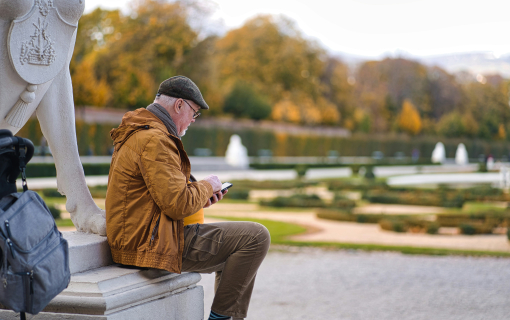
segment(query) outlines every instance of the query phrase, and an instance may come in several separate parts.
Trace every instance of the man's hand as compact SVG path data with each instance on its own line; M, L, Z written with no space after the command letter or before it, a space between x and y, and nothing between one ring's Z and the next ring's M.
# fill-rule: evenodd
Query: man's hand
M203 179L204 180L211 184L212 188L214 193L218 192L221 190L221 186L222 184L219 178L215 175L210 175Z
M205 208L207 208L211 206L221 200L223 197L228 191L228 189L222 193L221 191L214 193L212 197L210 198L204 207Z

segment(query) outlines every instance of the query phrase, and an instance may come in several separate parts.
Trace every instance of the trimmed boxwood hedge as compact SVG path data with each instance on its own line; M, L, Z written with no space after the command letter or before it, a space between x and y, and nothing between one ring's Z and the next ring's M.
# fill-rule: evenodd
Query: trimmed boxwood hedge
M271 200L261 200L259 204L263 206L280 207L304 207L308 208L315 207L325 207L326 203L322 199L316 195L296 194L290 197L277 197Z
M27 178L50 177L56 177L56 169L54 163L28 163L26 170ZM93 164L85 163L87 164L82 164L85 175L108 175L109 173L110 163L105 163Z

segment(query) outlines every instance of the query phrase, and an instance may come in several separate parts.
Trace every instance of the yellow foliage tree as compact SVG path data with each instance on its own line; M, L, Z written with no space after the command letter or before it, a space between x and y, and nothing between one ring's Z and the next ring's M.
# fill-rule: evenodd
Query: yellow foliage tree
M503 140L506 139L506 132L505 128L503 124L499 124L498 131L498 138Z
M324 65L322 58L324 51L314 42L304 39L292 22L284 18L265 15L253 18L240 28L229 31L225 36L216 42L216 61L218 68L218 76L221 84L227 87L238 81L243 81L251 84L260 92L264 92L273 103L279 101L285 92L298 91L305 93L311 96L316 96L320 94L320 78Z
M94 71L95 55L92 54L85 57L75 68L75 73L72 78L73 86L73 92L75 104L78 105L105 106L111 96L110 87L104 77L98 80Z
M420 116L416 108L412 103L412 102L407 99L403 102L402 110L398 118L398 122L400 129L413 135L417 134L421 131L422 127L422 121Z
M293 103L289 98L284 98L274 105L272 111L271 118L276 121L281 121L295 123L301 123L301 114L298 106Z
M322 97L319 97L318 100L317 104L319 107L323 124L327 124L332 125L337 124L340 120L341 116L340 113L335 105L326 99Z

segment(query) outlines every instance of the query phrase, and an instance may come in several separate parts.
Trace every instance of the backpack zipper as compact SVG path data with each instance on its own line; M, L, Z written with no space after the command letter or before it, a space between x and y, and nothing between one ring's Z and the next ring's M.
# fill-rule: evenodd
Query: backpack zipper
M15 255L12 241L9 238L6 240L11 252L12 257L15 259L16 257Z
M34 293L33 282L33 278L34 273L32 269L30 272L18 272L14 274L21 276L29 278L28 279L28 290L24 290L25 294L25 307L29 313L30 312L31 312L33 308L33 301L32 297ZM6 284L6 282L4 282L4 287ZM26 289L26 284L25 287Z
M17 244L12 241L13 240L8 239L6 240L10 240L12 244L11 244L13 248L22 253L29 253L33 251L39 247L39 246L43 245L46 240L50 237L56 233L53 232L54 230L51 230L44 238L40 240L40 242L29 250L24 250L20 248ZM53 229L56 227L54 225L54 227Z
M11 232L10 231L10 227L9 220L5 220L5 222L4 222L7 232L8 238L12 238Z

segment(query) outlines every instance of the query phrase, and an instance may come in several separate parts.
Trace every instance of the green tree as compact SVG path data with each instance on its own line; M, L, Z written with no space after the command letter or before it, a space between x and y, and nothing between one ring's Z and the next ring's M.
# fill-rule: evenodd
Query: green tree
M459 112L455 111L444 115L437 124L437 132L441 135L448 138L455 137L463 137L466 133L466 128L462 117Z
M271 107L264 98L257 94L249 84L241 82L235 83L235 85L229 95L226 97L224 105L224 112L232 114L237 117L248 117L255 120L259 120L267 118L271 113Z

